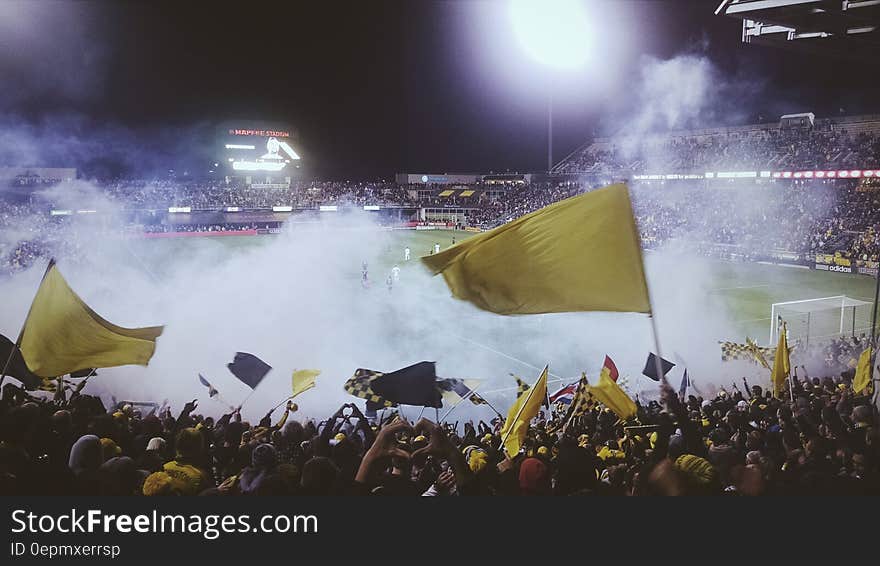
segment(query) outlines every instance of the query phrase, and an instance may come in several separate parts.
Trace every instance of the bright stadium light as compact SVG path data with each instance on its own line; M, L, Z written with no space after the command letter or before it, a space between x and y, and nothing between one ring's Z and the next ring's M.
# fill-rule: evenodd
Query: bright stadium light
M573 69L582 67L590 56L592 35L584 0L510 0L509 13L514 33L525 51L536 60L545 65L562 69Z

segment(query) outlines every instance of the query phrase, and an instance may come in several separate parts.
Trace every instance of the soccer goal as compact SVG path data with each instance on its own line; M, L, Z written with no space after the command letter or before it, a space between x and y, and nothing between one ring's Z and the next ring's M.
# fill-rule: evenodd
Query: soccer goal
M782 320L787 323L789 341L800 340L808 344L810 340L821 340L870 332L870 320L873 303L841 295L838 296L773 303L771 307L769 346L775 346Z

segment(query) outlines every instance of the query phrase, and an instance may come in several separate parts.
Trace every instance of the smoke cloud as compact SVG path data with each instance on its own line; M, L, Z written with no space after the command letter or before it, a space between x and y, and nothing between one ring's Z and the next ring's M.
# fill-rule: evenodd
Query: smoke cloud
M359 366L386 372L423 360L436 361L439 376L486 379L481 391L502 411L512 399L512 391L491 393L512 386L511 372L533 381L546 362L557 379L574 382L583 370L595 378L606 352L616 360L633 393L650 385L637 377L652 344L649 321L640 314L580 313L502 318L452 298L441 277L433 278L415 260L404 266L402 240L361 213L295 217L278 236L255 237L242 246L228 246L219 237L152 240L121 236L122 214L90 184L81 182L61 185L40 196L62 207L81 208L86 205L111 214L70 216L65 233L79 244L77 259L61 260L59 267L72 286L98 313L121 326L167 325L150 365L103 369L85 391L128 400L169 400L176 407L197 397L205 414L219 414L227 408L208 398L196 375L202 372L231 404L240 403L250 392L225 369L236 351L251 352L274 367L244 407L247 419L255 420L289 394L291 371L312 367L322 371L317 387L297 398L301 416L321 417L351 399L341 386ZM681 258L652 253L646 261L665 352L677 352L694 367L716 333L701 304L692 298L704 295L698 261L682 270ZM0 307L0 327L6 336L16 336L42 274L42 265L0 281L0 293L7 298ZM400 283L387 290L388 254L399 257L402 270ZM457 411L459 418L492 416L466 402ZM367 290L361 286L360 268L367 261L373 283ZM717 367L717 355L712 355L711 367Z

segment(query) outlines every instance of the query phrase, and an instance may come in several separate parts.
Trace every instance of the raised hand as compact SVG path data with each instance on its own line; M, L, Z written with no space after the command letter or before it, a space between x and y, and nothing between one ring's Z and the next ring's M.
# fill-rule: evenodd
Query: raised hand
M413 429L409 424L404 421L397 421L382 428L372 445L363 457L355 479L360 483L366 483L369 477L372 468L377 461L389 457L397 457L406 459L410 459L410 454L398 446L396 436L398 433L406 431L412 433Z
M430 437L429 443L424 447L413 452L412 456L413 460L418 461L423 457L430 455L440 457L445 459L450 457L451 454L457 453L457 449L453 446L443 428L426 418L422 418L415 426L414 431L415 435L424 433Z

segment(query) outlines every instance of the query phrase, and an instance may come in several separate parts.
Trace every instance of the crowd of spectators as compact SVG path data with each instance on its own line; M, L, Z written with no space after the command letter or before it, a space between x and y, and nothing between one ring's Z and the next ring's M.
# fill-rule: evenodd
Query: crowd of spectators
M269 187L248 185L238 180L205 182L189 181L172 181L116 180L100 186L105 194L127 209L164 209L170 207L189 207L194 210L223 210L228 207L238 207L244 209L263 209L275 206L290 206L294 208L311 208L323 204L333 204L344 202L353 204L398 205L412 204L407 191L394 183L385 182L323 181L294 181L282 183Z
M644 245L652 248L673 239L695 242L701 251L733 257L755 258L784 253L805 261L815 254L837 254L841 261L875 263L880 255L880 186L855 180L716 180L636 181L631 183L634 205ZM240 180L143 180L119 179L95 184L96 189L125 215L153 214L155 218L131 220L133 226L145 226L144 231L216 231L237 228L211 221L176 223L160 219L169 207L189 207L193 212L222 211L229 207L267 210L275 206L291 206L295 211L339 204L409 207L463 207L469 227L491 228L587 189L583 175L580 180L542 181L500 187L474 183L469 197L443 196L446 186L402 185L386 181L291 181L277 184L249 185ZM564 160L555 170L559 173L585 173L589 179L628 178L637 173L802 169L880 168L880 128L867 123L818 120L810 129L783 129L776 125L670 135L631 136L598 141ZM46 198L37 190L29 201L0 199L0 263L3 271L23 269L45 253L76 253L78 242L62 233L67 223L48 214L60 192Z
M53 394L27 392L7 382L0 397L0 494L55 495L238 496L245 495L390 495L433 496L496 495L880 495L880 443L876 410L868 394L853 392L851 371L810 377L803 367L778 397L746 382L716 388L693 382L688 396L662 382L658 397L637 399L638 415L625 422L600 403L574 417L561 406L542 410L531 423L519 454L505 454L500 433L504 419L483 408L485 420L435 423L425 418L414 424L398 413L365 416L355 403L345 403L333 415L299 415L292 401L275 420L271 412L250 423L241 407L217 418L201 415L192 401L175 415L168 406L111 402L89 393L88 380L71 383Z
M577 151L553 169L558 173L662 173L666 172L687 173L701 173L705 171L768 170L795 170L872 168L880 166L880 125L875 126L875 131L849 131L845 125L835 126L832 122L820 122L812 129L781 129L777 126L759 127L713 132L634 136L628 132L617 138L599 140Z
M753 259L784 252L806 262L816 254L835 254L849 261L876 262L880 253L880 190L857 180L745 180L634 181L630 184L635 211L644 247L653 248L672 240L695 243L712 255L722 254ZM79 220L78 215L59 216L37 213L33 203L4 203L0 208L0 227L5 235L0 240L0 257L6 271L26 268L36 259L50 253L65 256L79 252L79 240L64 231ZM466 204L466 224L486 230L590 188L585 183L573 181L545 181L517 185L488 195L485 191ZM410 196L405 187L382 183L314 183L304 189L298 189L296 205L305 209L336 202L373 203L384 197L401 205ZM261 202L292 202L287 198L278 196L275 189L188 187L173 186L158 189L170 204L195 206L199 203L236 203L229 206L250 206L257 202L246 194L268 193ZM131 219L131 228L147 232L180 232L223 231L277 227L277 223L197 221L176 222L158 217L148 221ZM135 184L125 192L113 187L109 193L116 200L132 194L137 205L158 197L154 190ZM224 194L238 196L219 198Z

